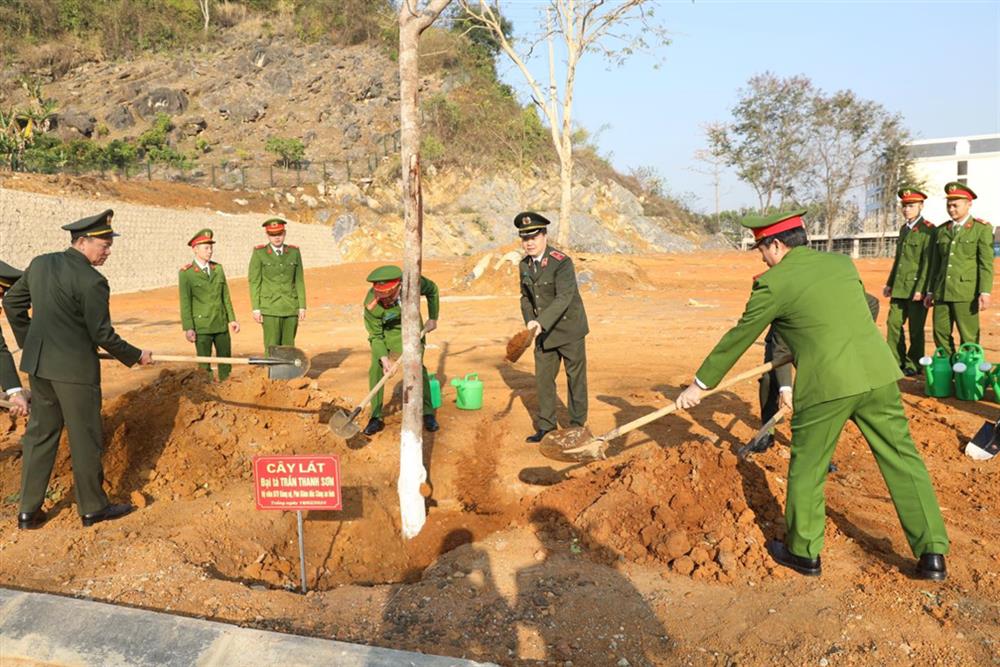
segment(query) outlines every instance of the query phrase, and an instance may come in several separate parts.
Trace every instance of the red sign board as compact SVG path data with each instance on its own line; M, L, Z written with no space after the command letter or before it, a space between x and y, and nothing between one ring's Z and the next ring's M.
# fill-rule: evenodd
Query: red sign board
M342 510L339 461L336 455L275 455L253 457L256 509L263 510L297 511L302 510Z

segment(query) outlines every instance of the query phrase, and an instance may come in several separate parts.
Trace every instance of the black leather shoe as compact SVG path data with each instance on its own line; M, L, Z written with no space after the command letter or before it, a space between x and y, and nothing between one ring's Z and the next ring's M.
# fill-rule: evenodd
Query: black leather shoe
M435 416L436 415L428 414L423 416L423 421L425 430L429 432L435 432L439 430L440 426Z
M746 451L752 453L761 453L766 451L772 447L774 443L774 435L769 433L766 437L747 446Z
M381 431L386 427L382 419L372 417L362 433L367 436L371 436Z
M918 369L912 368L903 368L902 371L905 377L913 377L917 376L920 372Z
M540 443L546 434L550 432L549 430L540 429L532 435L526 438L526 442L533 443Z
M47 519L45 512L40 509L27 513L18 513L18 529L38 529Z
M947 575L944 554L924 553L918 560L916 576L920 579L939 581L946 579Z
M134 506L130 504L110 504L105 508L98 512L87 514L81 516L82 524L85 527L90 527L97 523L104 521L117 519L125 516L135 510Z
M821 561L819 557L813 559L797 556L788 551L787 547L783 542L775 540L771 540L767 542L766 547L773 560L780 564L806 576L819 576L821 573Z

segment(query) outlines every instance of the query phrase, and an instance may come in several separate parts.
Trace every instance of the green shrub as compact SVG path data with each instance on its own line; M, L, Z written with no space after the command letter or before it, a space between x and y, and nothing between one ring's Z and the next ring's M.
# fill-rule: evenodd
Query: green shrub
M278 162L283 166L287 168L297 165L304 159L305 148L303 142L297 138L269 137L265 144L265 150L278 156Z

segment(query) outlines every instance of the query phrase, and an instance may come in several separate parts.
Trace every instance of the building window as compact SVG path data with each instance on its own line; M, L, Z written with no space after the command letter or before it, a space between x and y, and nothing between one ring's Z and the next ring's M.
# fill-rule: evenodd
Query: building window
M962 161L958 161L957 166L957 176L968 176L968 162L964 160Z

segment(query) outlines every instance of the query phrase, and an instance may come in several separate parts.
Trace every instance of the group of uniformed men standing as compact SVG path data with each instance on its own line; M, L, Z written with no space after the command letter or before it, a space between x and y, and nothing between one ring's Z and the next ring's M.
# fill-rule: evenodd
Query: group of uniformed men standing
M846 420L856 422L878 461L913 553L918 556L917 577L944 580L948 538L927 470L912 440L896 382L903 373L913 374L922 352L926 308L934 307L935 343L953 351L952 329L957 326L961 342L979 340L979 312L989 306L993 275L992 227L969 214L975 192L957 181L945 186L950 221L936 228L920 216L926 195L911 187L899 191L905 221L884 295L891 298L887 345L881 339L856 269L848 257L809 250L801 211L745 218L768 270L756 277L743 317L715 346L677 402L682 409L696 406L707 388L714 387L768 326L792 354L797 371L793 391L780 399L793 409L785 539L767 545L775 561L806 575L820 575L825 515L824 482L835 446ZM10 290L3 300L35 392L24 448L20 528L38 527L45 519L41 506L64 419L69 428L78 506L85 525L126 514L132 506L109 504L101 486L100 374L96 348L101 347L127 365L152 362L152 354L127 345L110 325L107 282L94 268L106 259L112 244L111 211L64 226L73 236L70 250L36 258L20 280L10 266L0 265L0 288ZM555 381L560 364L566 368L570 425L584 427L588 410L585 339L589 329L571 258L547 243L547 218L529 210L514 218L525 255L519 266L522 318L533 334L538 406L536 431L526 439L535 444L557 426ZM274 218L263 224L270 240L253 251L249 272L253 317L264 329L265 347L293 344L298 323L306 317L303 266L298 248L284 244L285 222ZM213 233L205 228L190 240L195 260L180 273L182 327L199 354L230 354L229 332L239 332L222 267L211 261ZM371 349L370 387L394 367L393 354L401 354L401 269L382 265L368 276L371 287L364 300L364 321ZM422 276L419 291L429 302L424 334L436 328L440 305L438 287ZM0 349L0 374L20 413L28 409L11 364ZM424 425L429 432L438 430L424 368ZM376 395L366 435L383 429L381 393ZM905 346L900 328L909 321L910 347ZM222 380L230 370L220 366Z

